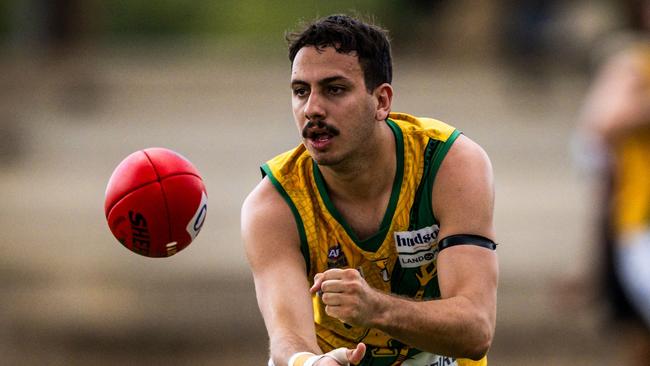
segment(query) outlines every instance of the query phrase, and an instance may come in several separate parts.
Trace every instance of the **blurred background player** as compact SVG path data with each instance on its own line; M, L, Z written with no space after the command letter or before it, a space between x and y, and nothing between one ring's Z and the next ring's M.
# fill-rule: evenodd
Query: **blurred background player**
M602 242L602 277L598 278L614 319L614 326L622 332L626 365L647 365L650 359L650 39L650 1L627 1L631 28L634 32L617 37L608 46L606 60L600 68L585 102L579 128L586 161L601 178L602 206L599 238Z

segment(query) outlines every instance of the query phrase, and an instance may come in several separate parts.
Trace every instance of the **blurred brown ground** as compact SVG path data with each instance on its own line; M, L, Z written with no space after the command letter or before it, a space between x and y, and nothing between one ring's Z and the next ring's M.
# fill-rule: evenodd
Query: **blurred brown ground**
M5 124L21 143L20 153L0 165L0 300L0 364L13 365L266 365L267 339L239 238L239 207L248 191L259 181L259 164L299 142L290 111L289 64L277 55L261 58L247 54L194 52L178 57L155 51L96 50L83 56L84 63L67 65L35 64L23 57L3 59L4 69L21 72L2 83L16 91L14 119ZM568 141L586 81L577 74L558 71L547 74L543 83L515 74L495 60L444 59L426 62L396 57L394 110L441 119L459 128L486 148L492 159L496 177L496 218L501 269L497 334L490 356L490 365L613 365L617 339L601 326L599 306L582 300L568 299L555 290L556 280L586 274L593 261L589 224L592 217L588 186L574 171L570 161ZM128 252L110 235L103 216L103 191L114 166L130 152L152 146L165 146L185 154L202 172L209 195L209 211L204 229L192 245L172 258L152 260Z

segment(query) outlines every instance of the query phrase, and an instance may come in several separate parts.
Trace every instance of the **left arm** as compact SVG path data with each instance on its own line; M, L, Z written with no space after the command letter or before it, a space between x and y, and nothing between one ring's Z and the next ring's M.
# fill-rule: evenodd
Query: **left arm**
M333 269L317 275L312 291L323 290L322 299L329 315L351 324L376 328L409 345L435 354L480 360L487 352L493 339L496 317L496 296L498 269L496 253L492 250L470 245L461 245L448 248L439 253L437 261L438 278L441 292L441 300L417 301L386 294L372 288L364 281L356 270ZM486 154L479 146L464 136L460 136L444 160L437 175L433 190L433 207L440 222L439 238L457 234L474 234L494 239L493 213L494 199L492 169Z

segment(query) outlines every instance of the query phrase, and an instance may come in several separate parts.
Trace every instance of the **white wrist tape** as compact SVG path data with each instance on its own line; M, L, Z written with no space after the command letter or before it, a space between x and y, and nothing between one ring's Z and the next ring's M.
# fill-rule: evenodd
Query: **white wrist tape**
M350 365L347 358L347 348L339 348L324 354L320 355L316 355L312 353L308 352L298 352L291 356L288 362L288 366L312 366L318 361L325 357L333 359L343 366L348 366Z
M345 348L337 348L323 355L323 357L327 357L331 358L335 360L341 365L345 366L349 366L350 365L348 361L347 354L347 349Z
M309 352L299 352L294 354L289 358L288 362L288 366L303 366L307 365L307 362L314 357L318 357L313 353ZM311 365L313 365L313 362L311 362Z

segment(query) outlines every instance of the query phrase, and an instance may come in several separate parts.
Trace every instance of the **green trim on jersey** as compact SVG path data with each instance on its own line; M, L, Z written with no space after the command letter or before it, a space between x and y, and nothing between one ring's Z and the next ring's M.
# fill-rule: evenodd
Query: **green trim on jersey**
M287 203L291 210L295 218L300 240L300 249L305 261L307 274L310 270L310 258L307 237L302 219L296 206L286 191L273 174L268 164L264 164L261 168L263 177L268 176L271 182Z
M325 205L330 213L341 225L345 230L348 235L355 243L360 248L366 251L375 252L382 244L387 234L391 224L399 198L404 172L404 151L402 131L394 121L387 119L386 122L391 129L395 137L397 162L396 167L396 173L392 188L390 199L382 220L379 231L366 239L360 240L340 213L336 208L328 194L324 180L316 162L313 160L313 169L314 177L318 190Z
M460 130L455 130L444 143L436 140L431 140L428 144L425 153L425 168L423 178L420 184L414 203L414 207L418 212L411 211L411 217L410 227L414 228L416 224L420 227L425 224L418 222L421 218L428 221L431 220L438 225L438 221L432 207L432 195L433 185L439 169L444 158L455 141L461 134ZM422 202L429 204L421 205Z
M455 141L462 133L458 130L454 130L447 140L443 141L431 139L426 146L424 153L424 160L423 175L415 195L410 213L409 230L415 230L439 224L432 207L432 192L433 186L437 173L444 158ZM420 287L415 273L420 269L416 268L403 268L396 264L391 275L391 292L401 295L412 297L416 294ZM422 296L425 299L431 299L440 297L440 291L436 280L435 286L431 285L427 286ZM434 265L433 263L429 265L433 271Z

